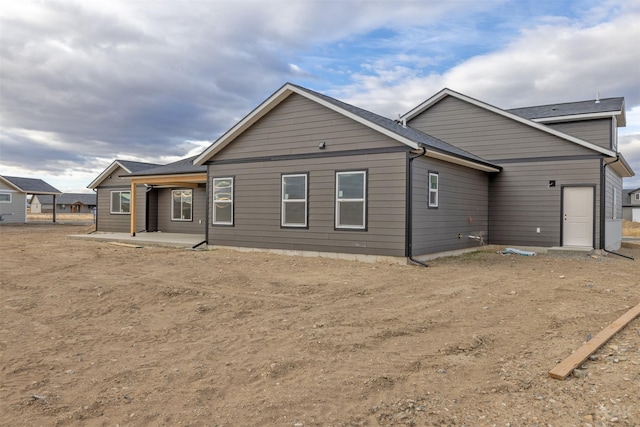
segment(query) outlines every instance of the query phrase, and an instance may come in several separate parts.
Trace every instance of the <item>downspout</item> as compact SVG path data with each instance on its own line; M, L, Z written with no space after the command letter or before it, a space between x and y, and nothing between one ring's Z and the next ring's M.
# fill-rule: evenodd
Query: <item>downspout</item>
M413 257L413 250L412 246L413 236L413 217L412 213L413 209L412 193L413 189L413 179L412 166L413 160L426 154L426 147L422 147L422 153L414 156L410 156L408 160L408 173L407 196L407 230L408 230L406 238L407 242L407 246L406 250L408 259L413 263L421 265L425 267L429 267L429 265L421 261L417 260Z
M93 214L94 214L94 218L95 228L93 232L89 234L91 234L97 232L98 228L98 205L99 201L97 188L95 188L91 189L95 192L96 196L96 203Z
M618 154L615 161L610 163L606 163L602 158L603 167L602 165L601 191L600 216L600 244L601 248L604 252L616 255L625 258L632 260L635 260L635 258L615 252L606 249L604 228L605 230L605 217L606 213L605 208L606 182L606 167L621 160Z

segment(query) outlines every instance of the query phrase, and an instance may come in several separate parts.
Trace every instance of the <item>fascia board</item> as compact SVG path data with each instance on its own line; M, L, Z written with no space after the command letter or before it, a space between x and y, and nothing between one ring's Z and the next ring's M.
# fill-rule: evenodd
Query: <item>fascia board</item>
M131 171L123 165L117 160L115 160L95 179L86 187L90 189L95 189L106 177L110 175L119 167L120 167L129 173L131 173Z
M25 193L27 192L21 189L21 188L14 184L12 182L1 176L0 175L0 180L7 185L19 192Z
M500 172L500 169L490 166L468 160L463 159L459 157L451 155L436 151L432 151L427 148L425 155L427 157L445 161L451 163L482 171L487 172Z
M611 157L605 159L605 163L616 172L619 176L627 178L635 176L635 173L622 154L618 153L617 157Z
M618 117L622 115L622 111L612 111L610 112L606 112L583 114L570 115L539 118L531 119L531 121L538 123L550 123L568 121L590 120L595 119L610 118L613 116ZM618 127L624 127L621 123Z
M444 98L446 96L452 96L466 102L528 126L553 135L610 157L615 157L616 153L583 140L558 131L536 122L521 117L501 109L449 89L443 89L442 91L419 106L412 110L404 116L401 116L401 119L409 120L422 112L432 105Z

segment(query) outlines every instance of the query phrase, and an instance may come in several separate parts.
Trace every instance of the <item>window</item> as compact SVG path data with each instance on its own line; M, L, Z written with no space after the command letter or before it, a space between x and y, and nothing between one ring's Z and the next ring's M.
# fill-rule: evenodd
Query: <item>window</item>
M172 190L172 221L192 221L192 189L186 190Z
M307 208L308 210L307 198L308 186L307 188L308 174L292 174L290 175L282 175L282 187L281 226L286 227L307 227Z
M213 224L218 225L233 225L233 190L234 180L231 176L227 178L213 178Z
M0 203L11 203L12 199L12 197L11 193L0 193Z
M636 201L640 201L640 193L635 193L634 196Z
M111 191L111 208L110 212L113 214L130 214L131 195L131 191Z
M429 172L428 176L429 184L428 207L433 208L437 208L439 204L439 177L438 173L433 172Z
M366 171L355 171L353 172L336 172L336 212L335 225L337 229L366 229Z

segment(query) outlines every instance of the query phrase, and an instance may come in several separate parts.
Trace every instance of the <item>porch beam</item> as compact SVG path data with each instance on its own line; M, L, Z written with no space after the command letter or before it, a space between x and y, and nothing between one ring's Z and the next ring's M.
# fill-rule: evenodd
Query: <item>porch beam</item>
M206 173L201 174L187 175L172 175L153 177L149 177L131 178L132 183L140 184L159 185L183 185L187 183L192 183L196 184L201 183L205 183L207 179Z

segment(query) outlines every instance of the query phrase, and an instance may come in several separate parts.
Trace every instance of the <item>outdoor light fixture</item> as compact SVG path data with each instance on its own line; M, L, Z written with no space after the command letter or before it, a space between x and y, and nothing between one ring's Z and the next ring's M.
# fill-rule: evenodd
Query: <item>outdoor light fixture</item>
M326 142L323 141L319 143L318 146L319 149L325 149L326 147Z

